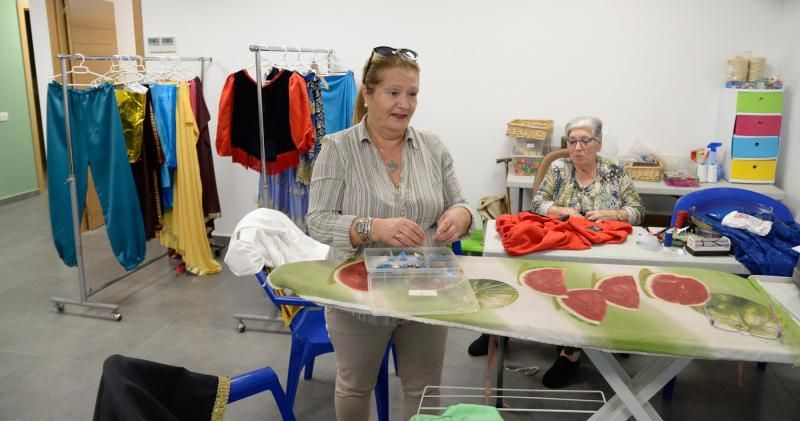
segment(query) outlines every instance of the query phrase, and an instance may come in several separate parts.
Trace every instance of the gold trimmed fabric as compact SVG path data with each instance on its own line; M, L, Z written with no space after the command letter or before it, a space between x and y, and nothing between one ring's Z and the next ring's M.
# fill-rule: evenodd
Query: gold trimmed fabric
M226 409L230 394L231 378L227 376L219 376L216 399L215 400L211 416L211 421L222 421L223 419L225 409Z

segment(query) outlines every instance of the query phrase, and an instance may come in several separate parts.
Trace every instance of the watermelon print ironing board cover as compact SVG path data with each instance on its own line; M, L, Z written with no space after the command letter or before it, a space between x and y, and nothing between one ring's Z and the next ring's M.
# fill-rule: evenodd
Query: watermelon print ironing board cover
M459 264L472 286L481 309L472 313L425 316L409 316L380 309L406 319L547 343L616 351L713 359L746 360L800 364L800 326L795 318L764 291L756 281L721 272L692 268L584 264L503 258L458 256ZM345 282L334 280L334 273L341 265L328 261L309 261L283 265L272 272L269 279L273 286L290 288L303 298L322 304L360 312L371 312L369 293L347 285L362 285L350 278Z

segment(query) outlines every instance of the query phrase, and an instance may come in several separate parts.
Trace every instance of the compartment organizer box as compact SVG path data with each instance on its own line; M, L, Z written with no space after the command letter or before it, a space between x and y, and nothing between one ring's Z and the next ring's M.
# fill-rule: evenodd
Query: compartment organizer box
M403 314L420 315L464 313L479 311L478 303L470 283L464 276L456 258L451 249L444 247L420 247L418 248L369 248L364 251L365 264L368 274L368 281L371 298L372 313L382 315Z
M774 183L780 146L780 138L782 115L783 90L758 90L725 88L722 92L720 103L717 130L717 140L723 143L725 153L721 158L725 178L734 183L760 183L769 184Z

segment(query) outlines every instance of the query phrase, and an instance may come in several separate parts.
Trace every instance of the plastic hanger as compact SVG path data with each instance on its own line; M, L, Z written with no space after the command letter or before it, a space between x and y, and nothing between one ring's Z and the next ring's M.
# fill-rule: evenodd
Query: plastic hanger
M115 85L125 85L136 84L140 86L131 90L137 92L141 92L143 87L138 83L143 79L144 75L139 71L137 66L123 66L121 62L124 60L128 62L134 61L139 56L130 56L114 55L118 60L112 60L112 64L110 69L105 75L114 80Z
M85 57L83 54L77 53L75 55L81 58L80 64L74 66L64 74L58 74L51 76L50 80L55 80L60 76L62 79L62 83L64 83L68 86L91 87L97 86L101 83L106 82L113 82L113 80L104 75L91 71L88 67L84 65ZM66 74L71 74L75 75L80 74L84 74L96 76L96 79L90 83L86 84L78 83L71 83L67 84L64 82Z
M298 53L296 59L295 65L298 70L296 71L301 72L304 74L304 75L314 71L309 65L304 62L302 58L302 54L303 52L301 48L298 48Z

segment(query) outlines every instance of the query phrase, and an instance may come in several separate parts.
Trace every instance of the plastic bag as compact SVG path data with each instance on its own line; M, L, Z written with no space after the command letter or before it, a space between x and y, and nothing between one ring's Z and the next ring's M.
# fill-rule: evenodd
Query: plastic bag
M634 139L634 145L624 154L620 155L619 160L623 165L634 164L651 164L655 165L659 162L655 153L647 147L638 139Z

